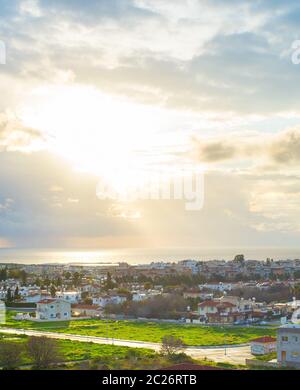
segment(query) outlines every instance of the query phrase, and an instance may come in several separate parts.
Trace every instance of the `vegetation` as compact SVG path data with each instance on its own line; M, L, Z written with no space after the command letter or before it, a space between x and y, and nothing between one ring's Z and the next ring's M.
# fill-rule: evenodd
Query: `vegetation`
M100 337L104 337L160 343L164 336L169 335L182 339L186 345L201 345L205 346L214 345L223 345L226 339L226 344L238 344L248 342L255 338L263 336L276 336L276 328L269 329L256 327L214 326L186 325L167 323L132 321L127 321L85 320L78 320L62 322L46 322L42 323L27 321L17 321L12 318L13 315L11 311L7 317L6 324L1 326L28 329L36 329L63 333L85 335Z
M272 353L264 355L260 355L255 357L255 360L259 360L265 362L269 362L269 361L277 358L277 353L275 352Z
M173 364L171 360L151 350L141 348L137 348L122 347L110 345L102 345L84 342L78 342L67 340L56 340L57 349L64 362L53 367L71 368L76 369L144 369L142 368L155 369ZM0 337L0 350L7 348L11 350L17 346L18 350L22 351L17 365L15 363L13 369L22 366L25 368L32 367L36 367L35 362L28 352L27 346L29 342L30 338L23 336L5 336ZM194 361L184 354L178 357L178 362L183 362Z
M171 335L167 335L162 338L161 354L168 357L173 357L173 356L183 352L185 350L186 346L182 339L175 337Z
M253 297L259 302L268 302L266 303L275 302L284 302L291 301L293 296L295 295L295 291L288 286L282 283L271 287L267 290L263 290L258 288L253 287L249 288L250 287L245 287L237 289L232 290L230 294L241 297L245 299L252 299Z
M29 337L28 341L26 346L28 355L33 362L35 368L39 369L44 368L48 368L52 365L62 360L62 356L59 350L58 344L56 340L45 337Z
M8 343L4 342L0 342L0 366L4 369L10 370L18 368L22 361L21 356L23 350L21 345L17 343L13 342Z
M105 309L106 312L110 314L125 314L137 318L141 317L144 318L172 319L177 319L181 318L186 310L187 304L188 306L188 301L179 295L173 294L169 294L166 296L158 296L139 302L127 301L121 304L117 305L108 305Z

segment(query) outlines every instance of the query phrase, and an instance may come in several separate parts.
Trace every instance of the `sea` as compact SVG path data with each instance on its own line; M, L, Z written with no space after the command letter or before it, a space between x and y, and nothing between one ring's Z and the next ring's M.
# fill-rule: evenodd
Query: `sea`
M145 264L153 262L177 262L181 260L189 259L201 261L220 260L232 260L236 254L244 254L246 260L266 260L266 258L271 258L275 260L300 259L300 248L230 248L169 248L153 249L143 248L91 250L90 251L84 250L34 249L22 248L14 249L0 249L0 263L36 264L51 263L77 264L90 265L116 264L121 262L125 262L132 265L137 264Z

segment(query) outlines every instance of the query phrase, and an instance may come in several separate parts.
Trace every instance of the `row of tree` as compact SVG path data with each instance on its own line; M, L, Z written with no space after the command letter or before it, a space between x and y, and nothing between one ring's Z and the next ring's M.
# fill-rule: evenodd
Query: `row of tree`
M135 318L142 317L148 318L175 319L181 318L186 310L188 305L188 301L179 295L173 294L169 294L165 296L156 296L152 298L140 302L132 301L127 301L122 304L118 305L106 305L105 311L110 314L118 314L120 315L124 314Z
M15 269L9 269L6 267L0 269L0 281L5 281L9 279L14 279L21 280L21 281L23 285L26 284L28 276L28 274L25 270Z

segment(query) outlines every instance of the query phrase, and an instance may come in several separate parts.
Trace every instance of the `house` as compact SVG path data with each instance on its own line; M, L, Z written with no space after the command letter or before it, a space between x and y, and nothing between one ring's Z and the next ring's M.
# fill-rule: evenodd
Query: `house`
M97 305L77 304L73 304L71 307L72 312L72 316L77 317L83 316L86 317L98 317L100 316L102 312L101 307L100 307Z
M128 298L124 295L123 295L117 294L119 295L111 295L97 296L92 298L92 301L94 305L98 305L99 306L104 307L110 304L120 304L126 301L127 299Z
M5 309L6 311L5 303L2 301L0 301L0 324L5 322Z
M221 292L228 291L232 290L232 284L230 283L226 283L220 282L216 284L203 284L199 285L200 290L206 289L210 290L219 291Z
M138 292L134 291L133 293L132 291L132 301L136 302L140 302L145 300L149 298L149 297L146 293L142 292Z
M22 302L29 303L36 303L43 300L48 299L51 297L50 294L34 293L33 294L29 294L29 295L24 297L22 300Z
M198 304L198 308L200 316L206 316L209 314L215 314L222 310L222 311L227 313L232 312L235 307L235 305L231 303L227 302L221 302L218 300L208 300Z
M161 295L161 291L155 290L144 290L142 291L132 291L132 301L137 302L145 301L146 300L152 298L156 296Z
M277 348L277 345L276 338L266 336L264 337L256 338L250 342L251 349L251 353L254 355L264 355L269 354L273 352L276 352Z
M56 297L67 301L75 304L79 302L81 298L81 294L79 292L75 291L61 291L63 292L58 292L56 293Z
M235 305L236 309L239 311L245 312L248 311L252 311L255 305L255 301L249 300L235 296L232 296L226 295L220 298L220 302L229 302Z
M209 300L213 298L213 293L204 293L198 290L195 290L192 289L188 290L183 293L183 296L186 300L187 298L198 299L202 299Z
M277 334L277 360L280 366L286 367L291 367L300 368L300 325L284 325L279 328Z
M36 320L43 321L57 321L70 320L71 316L71 303L61 299L45 299L37 302L36 314Z
M246 305L242 304L240 299L235 297L223 297L219 299L208 300L198 304L198 312L200 316L200 320L205 322L212 323L223 323L227 324L232 323L238 323L252 318L250 308L247 303Z
M198 265L198 261L194 260L183 260L179 262L178 263L176 267L177 271L181 272L182 271L189 271L194 275L198 273L199 271Z
M227 302L222 302L215 300L206 301L198 304L198 308L200 316L200 320L210 323L234 323L237 319L232 314L237 312L234 304Z

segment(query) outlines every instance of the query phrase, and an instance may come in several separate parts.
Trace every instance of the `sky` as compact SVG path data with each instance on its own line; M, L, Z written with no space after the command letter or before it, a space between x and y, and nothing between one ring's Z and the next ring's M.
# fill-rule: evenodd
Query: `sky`
M291 61L294 51L293 42L299 40L300 5L298 1L258 0L97 0L0 0L0 51L5 47L6 63L0 66L0 248L70 248L75 249L193 247L299 247L300 227L300 66ZM189 178L202 174L203 203L199 209L188 210L185 199L126 199L124 195L154 177L181 178L185 173ZM119 193L117 199L101 197L97 189L104 185Z

